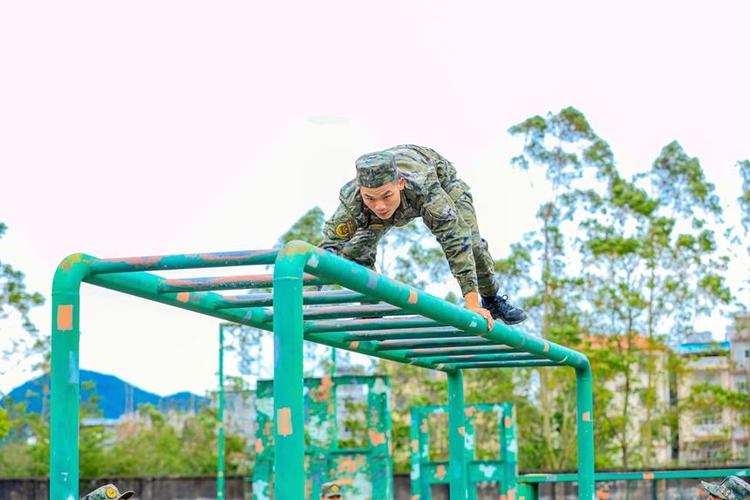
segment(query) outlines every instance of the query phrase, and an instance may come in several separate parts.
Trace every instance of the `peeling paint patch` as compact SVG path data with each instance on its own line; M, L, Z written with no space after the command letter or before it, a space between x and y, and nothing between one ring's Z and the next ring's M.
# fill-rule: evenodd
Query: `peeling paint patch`
M465 434L465 427L463 426L459 426L458 429L458 433L462 436L466 435Z
M279 409L277 413L278 430L279 436L288 436L293 433L291 417L291 412L289 407L285 407Z
M410 444L411 444L412 451L415 453L418 453L418 440L412 440Z
M179 292L176 297L177 301L184 303L185 303L189 302L190 296L190 292Z
M544 352L549 352L550 348L550 346L548 342L545 342L544 345Z
M516 488L514 487L508 491L508 496L507 494L508 500L515 500L516 498Z
M583 413L582 418L583 421L587 422L591 421L591 413L587 411Z
M257 411L260 413L270 417L273 415L273 398L268 397L257 398L256 403Z
M319 402L327 400L331 397L332 394L331 389L334 385L330 375L326 374L321 380L319 385L317 389L317 398L312 398Z
M370 429L369 432L370 441L373 446L378 446L386 443L386 438L384 433L375 431L374 429Z
M478 323L477 322L476 320L472 320L469 326L471 328L476 328Z
M318 257L316 255L312 255L308 260L307 265L312 268L317 268L319 261Z
M643 473L643 479L645 480L649 480L654 479L654 475L653 472L645 472L647 473Z
M465 416L471 416L475 414L476 413L476 409L473 407L468 407L464 409Z
M435 477L440 480L444 479L447 473L447 471L445 465L441 464L436 469L435 473Z
M504 424L505 428L511 428L512 426L512 419L509 417L511 416L505 416L504 420Z
M409 304L416 304L418 300L418 296L416 291L412 289L413 290L410 290L408 301Z
M358 341L353 341L349 343L349 348L352 349L358 349L359 347L360 342Z
M255 452L259 454L263 452L264 448L263 443L261 439L256 439L255 442Z
M61 331L71 331L73 328L73 304L68 304L66 305L58 305L57 314L57 329Z
M68 382L71 384L79 384L79 363L78 354L75 352L69 352L69 373Z
M372 289L376 288L378 279L378 275L376 273L372 272L371 272L368 277L367 287Z
M370 391L374 394L383 394L388 392L388 387L384 382L382 378L377 378L373 385Z
M480 464L478 468L479 470L486 479L491 479L498 467L490 465L486 464Z
M65 271L69 271L73 266L75 264L81 262L85 262L86 260L83 253L77 253L68 257L67 257L60 263L59 268Z

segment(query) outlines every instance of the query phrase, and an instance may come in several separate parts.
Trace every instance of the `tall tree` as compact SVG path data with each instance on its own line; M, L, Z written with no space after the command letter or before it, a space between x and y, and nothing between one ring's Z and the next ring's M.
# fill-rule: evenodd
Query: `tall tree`
M534 116L510 128L509 133L524 137L523 153L512 160L513 165L524 170L535 168L543 170L549 185L550 196L537 211L540 229L527 235L523 244L514 250L515 256L529 255L541 273L539 279L533 281L525 306L529 314L529 320L525 326L539 332L546 338L572 346L580 344L581 325L577 299L580 289L580 280L567 274L566 269L572 242L565 232L571 226L585 173L599 149L608 147L598 137L582 113L569 106L556 114L548 113L546 117ZM547 369L537 370L539 378L538 395L542 422L541 429L545 446L543 466L554 469L570 466L575 462L575 408L569 403L574 381L570 373L551 375Z
M30 359L34 360L31 369L35 372L40 371L44 374L49 375L50 343L50 336L38 329L31 320L29 315L33 307L44 304L44 298L40 293L27 290L24 280L24 274L7 262L0 260L0 321L8 319L13 315L18 315L25 335L10 337L10 346L0 354L5 361L15 360L19 363ZM45 382L43 398L43 414L46 414L49 390L48 386ZM0 367L0 376L15 363L9 362ZM0 221L0 240L7 231L7 226ZM0 420L3 419L4 410L0 409ZM6 334L1 336L9 338Z
M741 222L746 239L750 232L750 160L742 160L737 163L738 168L742 182L742 190L741 194L738 198L739 205L741 210ZM750 277L746 280L747 291L746 300L750 295ZM750 256L750 240L746 240L745 246L748 254ZM750 299L743 304L750 309Z

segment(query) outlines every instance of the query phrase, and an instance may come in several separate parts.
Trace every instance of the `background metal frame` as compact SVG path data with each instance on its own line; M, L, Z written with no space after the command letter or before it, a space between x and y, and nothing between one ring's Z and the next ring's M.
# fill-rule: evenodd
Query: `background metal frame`
M448 378L449 434L451 499L465 499L467 495L466 458L463 434L464 423L463 370L488 367L566 366L576 371L579 498L589 500L594 497L594 459L592 383L590 362L583 354L541 338L526 334L497 322L489 332L485 320L477 314L375 272L302 241L292 241L280 249L106 259L100 259L84 254L73 254L61 262L54 276L52 308L50 496L54 499L78 499L79 357L80 285L84 282L230 321L274 332L275 358L274 368L275 472L286 480L274 483L275 498L304 498L303 339L352 351L445 372ZM274 274L206 278L165 278L147 271L274 264ZM225 296L218 291L272 288L274 292ZM305 291L305 287L332 283L342 286L343 291Z

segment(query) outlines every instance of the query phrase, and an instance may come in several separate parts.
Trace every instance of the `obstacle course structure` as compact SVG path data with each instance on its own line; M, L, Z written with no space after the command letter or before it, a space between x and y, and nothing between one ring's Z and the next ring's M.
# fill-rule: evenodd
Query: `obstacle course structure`
M516 490L518 471L517 459L518 451L514 405L509 402L497 404L474 404L466 405L464 411L465 418L466 472L468 486L467 499L473 500L477 499L477 486L486 483L496 483L498 498L509 498L509 492ZM447 412L448 408L444 406L424 406L412 408L410 433L411 441L411 473L410 473L412 497L427 500L431 499L431 485L447 483L451 464L430 460L430 438L428 420L428 416ZM479 460L475 458L476 442L474 423L478 413L489 412L496 414L497 420L498 457L494 460Z
M390 384L388 377L382 376L345 375L331 377L305 378L306 442L306 471L305 498L319 499L322 484L333 479L346 488L347 495L353 498L374 498L386 500L393 500L393 468L390 450L391 445ZM255 447L256 455L253 471L253 499L258 500L272 498L274 450L273 439L273 380L260 380L257 387L256 411L257 419ZM357 386L367 389L366 435L368 445L358 448L345 447L339 443L338 408L341 403L340 392L348 386Z
M275 475L285 480L273 482L275 499L303 498L305 486L305 456L303 394L303 340L445 372L448 380L450 488L451 499L467 498L463 370L491 367L570 367L576 372L579 498L590 500L594 495L594 457L591 364L583 354L538 337L531 336L497 322L490 332L484 319L477 314L324 251L305 242L292 241L280 249L216 253L106 259L78 253L67 257L58 267L53 281L50 494L56 500L78 498L79 356L80 286L84 282L233 322L274 332L274 413ZM165 278L149 272L199 268L246 266L274 265L273 275L244 275L209 278ZM217 292L273 287L273 293L226 295ZM336 283L346 291L305 291L305 287ZM305 305L328 305L313 308Z

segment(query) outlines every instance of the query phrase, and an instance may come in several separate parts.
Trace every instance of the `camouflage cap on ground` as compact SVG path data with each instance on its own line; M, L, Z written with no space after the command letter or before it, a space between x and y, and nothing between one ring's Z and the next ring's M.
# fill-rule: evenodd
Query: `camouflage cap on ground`
M115 485L111 484L102 486L84 496L82 500L122 500L130 498L134 495L134 491L126 491L121 493Z
M337 482L332 481L324 483L321 487L321 497L325 498L329 498L337 496L342 496L341 488Z
M395 157L394 155L386 152L376 152L363 155L356 160L357 179L360 187L373 188L377 188L387 183L397 180L399 175Z
M702 481L702 485L706 492L715 497L725 500L745 500L750 499L750 484L749 484L736 476L729 476L720 483L721 484L710 483Z

